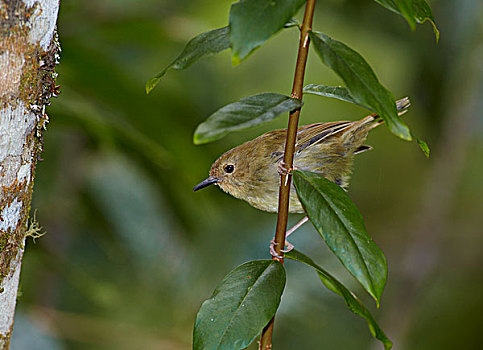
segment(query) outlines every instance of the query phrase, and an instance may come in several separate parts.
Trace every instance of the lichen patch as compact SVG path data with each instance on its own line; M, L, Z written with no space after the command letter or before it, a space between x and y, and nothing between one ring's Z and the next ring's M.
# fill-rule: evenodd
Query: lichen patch
M15 308L16 300L15 296L17 292L17 288L19 280L21 265L19 264L14 264L15 270L0 282L0 304L4 306L3 310L0 314L0 334L7 334L9 331L9 329L13 323L13 317ZM16 258L17 260L21 259L23 251L20 251Z
M19 202L16 197L13 202L7 205L0 213L0 231L14 231L17 226L20 219L21 214L22 210L22 202Z
M27 185L29 185L31 178L31 171L32 163L29 161L22 165L21 166L17 173L17 180L18 182L22 182L25 180Z
M52 39L56 22L59 6L52 6L51 2L48 2L44 0L24 0L24 1L28 8L35 8L28 25L32 28L29 33L29 39L30 43L38 43L43 50L47 50Z
M15 107L9 106L0 110L0 135L3 135L0 139L0 163L3 163L7 156L22 156L25 141L27 137L35 129L36 116L32 113L25 113L26 107L21 100Z

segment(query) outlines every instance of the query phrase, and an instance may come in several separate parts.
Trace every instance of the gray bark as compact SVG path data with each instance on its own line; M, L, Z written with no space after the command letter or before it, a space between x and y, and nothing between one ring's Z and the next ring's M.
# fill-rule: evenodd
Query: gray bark
M27 227L36 162L42 148L42 133L48 121L48 117L44 110L51 97L57 94L54 68L58 60L58 46L55 30L60 0L0 0L0 349L8 349L12 332L19 279L25 239L27 234Z

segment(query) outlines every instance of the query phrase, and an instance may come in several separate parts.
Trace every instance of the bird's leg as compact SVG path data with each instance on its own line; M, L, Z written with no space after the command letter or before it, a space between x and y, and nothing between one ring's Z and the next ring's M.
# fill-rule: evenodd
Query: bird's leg
M278 173L281 175L285 176L289 174L293 169L288 167L288 166L287 162L286 164L283 160L279 162L278 169Z
M286 238L294 232L309 220L308 216L303 217L300 221L287 231L286 230L285 238ZM271 240L270 249L270 254L275 257L279 258L283 258L277 254L275 250L275 245L279 244L275 243L274 239ZM294 245L289 242L285 240L286 249L281 250L281 252L286 253L287 253L294 249Z
M290 229L287 231L285 236L286 238L294 232L309 220L308 216L304 216L301 220Z

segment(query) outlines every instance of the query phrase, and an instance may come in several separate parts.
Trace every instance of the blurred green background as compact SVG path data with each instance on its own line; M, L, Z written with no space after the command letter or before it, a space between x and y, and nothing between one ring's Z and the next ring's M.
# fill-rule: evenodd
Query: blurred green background
M226 150L269 130L286 126L286 117L247 132L232 134L210 145L193 146L192 134L198 123L224 104L260 92L290 93L298 38L297 29L287 29L269 41L242 64L232 68L229 51L201 61L185 71L170 71L150 96L144 93L144 82L175 59L188 40L200 32L227 25L230 1L184 0L110 0L82 1L62 0L58 28L63 53L58 70L62 93L49 107L50 123L45 136L43 159L38 165L32 208L37 210L37 219L47 233L44 237L27 243L23 267L12 349L189 349L196 311L224 275L237 265L251 259L268 258L268 246L277 216L259 211L213 187L193 194L192 188L206 177L212 162ZM310 224L299 231L290 241L353 288L369 306L397 349L475 349L481 347L480 333L483 320L483 228L483 137L483 3L479 0L430 0L442 37L437 45L429 22L411 32L404 19L369 0L319 0L314 27L353 47L369 61L382 83L398 98L409 95L413 104L405 119L416 135L426 140L433 151L428 161L415 143L400 141L381 126L367 140L375 149L357 157L350 194L363 214L369 232L388 257L389 277L381 308L377 309L331 254ZM275 325L274 349L382 349L381 345L373 341L364 321L349 312L340 298L325 289L313 272L289 260L287 284ZM315 96L306 96L301 123L362 118L367 112L350 104ZM311 51L305 82L331 85L342 83Z

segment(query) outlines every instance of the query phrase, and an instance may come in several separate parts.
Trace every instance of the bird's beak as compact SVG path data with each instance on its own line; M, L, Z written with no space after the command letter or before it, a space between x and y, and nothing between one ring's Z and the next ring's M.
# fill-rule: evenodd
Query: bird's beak
M218 178L211 176L210 176L195 187L194 187L193 191L197 191L198 190L206 187L210 185L218 182L219 180Z

